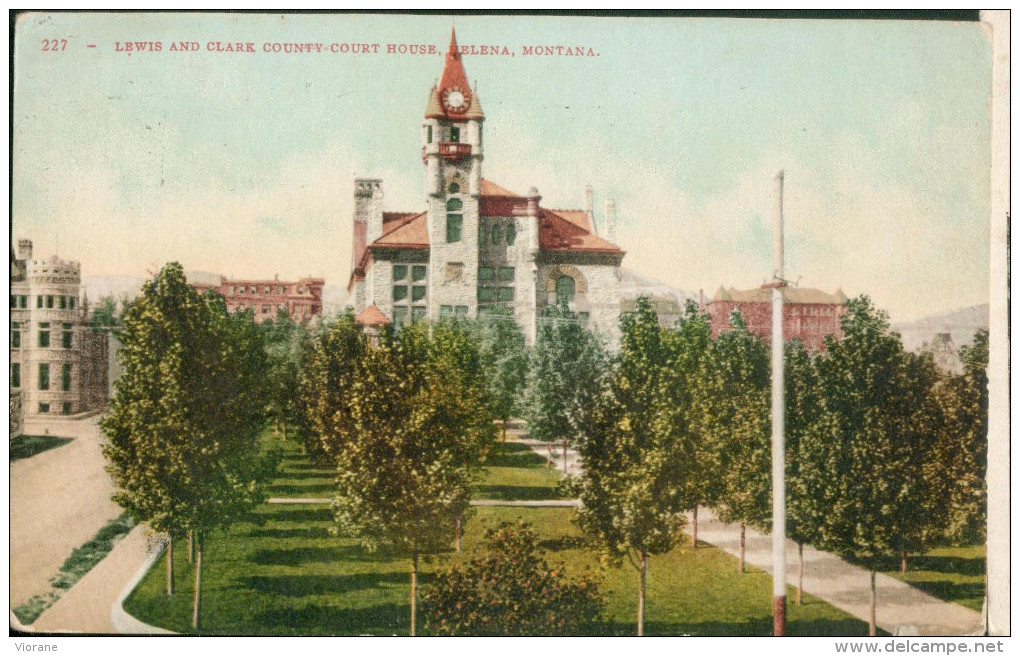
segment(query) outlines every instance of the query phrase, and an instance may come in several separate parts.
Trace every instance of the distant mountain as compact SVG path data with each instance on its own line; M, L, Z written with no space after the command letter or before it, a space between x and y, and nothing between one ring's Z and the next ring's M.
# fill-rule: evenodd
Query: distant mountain
M981 304L908 322L892 323L891 329L901 334L904 347L908 350L918 350L926 343L933 343L939 333L949 333L953 343L957 347L971 344L975 332L980 329L988 330L989 326L989 304Z

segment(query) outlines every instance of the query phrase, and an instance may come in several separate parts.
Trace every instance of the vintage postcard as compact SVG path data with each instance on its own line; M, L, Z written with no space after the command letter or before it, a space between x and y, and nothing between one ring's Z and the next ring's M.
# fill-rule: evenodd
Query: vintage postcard
M825 636L841 652L877 635L899 652L957 635L969 650L996 650L1010 631L1007 272L1009 15L962 11L908 17L626 16L16 12L12 17L10 304L10 625L25 649L48 649L59 634L343 636Z

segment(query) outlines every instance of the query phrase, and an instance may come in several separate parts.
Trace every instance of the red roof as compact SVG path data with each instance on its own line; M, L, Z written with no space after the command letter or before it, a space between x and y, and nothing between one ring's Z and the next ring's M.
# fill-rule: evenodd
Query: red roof
M591 216L583 210L548 210L567 220L581 228L587 231L592 232Z
M355 317L355 322L360 325L367 326L377 326L390 324L391 322L374 303L373 303Z
M541 250L564 252L616 253L624 253L619 247L596 235L555 212L542 209L540 217L539 241ZM584 213L575 211L571 213Z
M426 109L425 118L433 118L453 120L463 120L474 119L485 120L476 92L471 89L463 64L456 40L455 30L452 30L450 42L439 83L430 93ZM446 91L454 87L463 94L467 102L467 106L458 112L447 112L441 101Z
M392 228L368 247L370 248L378 247L393 248L427 248L429 244L427 228L427 213L400 213L401 220L393 219L390 224ZM387 227L384 218L384 231Z
M481 181L481 194L484 196L497 196L517 198L524 198L490 181L483 178Z

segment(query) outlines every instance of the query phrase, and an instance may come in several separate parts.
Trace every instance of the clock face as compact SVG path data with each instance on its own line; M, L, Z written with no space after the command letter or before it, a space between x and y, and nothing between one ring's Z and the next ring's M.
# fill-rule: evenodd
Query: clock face
M444 90L442 97L442 102L445 109L450 112L455 113L462 113L467 110L470 102L470 92L459 87L454 86Z

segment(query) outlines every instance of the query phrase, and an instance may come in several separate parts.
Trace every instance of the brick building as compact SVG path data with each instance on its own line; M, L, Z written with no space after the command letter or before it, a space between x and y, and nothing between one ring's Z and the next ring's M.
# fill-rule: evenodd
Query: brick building
M824 336L831 335L842 338L841 319L847 312L847 298L840 289L833 294L810 288L784 287L783 325L784 337L787 341L800 339L808 349L816 351L824 350ZM713 338L731 328L730 316L733 311L740 311L749 331L771 343L772 318L771 290L760 288L743 291L721 287L706 306L711 322Z
M221 276L218 284L196 282L191 285L201 293L212 290L224 296L228 311L233 312L251 309L254 314L254 322L259 323L275 319L281 310L286 311L293 320L303 323L322 315L322 291L325 281L321 278L301 278L295 282L281 281L277 278L270 280L257 280L253 279L233 280Z
M352 272L347 290L360 323L386 321L400 325L419 319L437 320L445 316L479 317L499 305L510 308L530 344L534 342L538 318L546 305L564 300L573 311L612 338L618 331L620 264L625 253L611 241L616 210L611 200L607 201L606 236L597 235L588 187L584 209L554 210L541 207L539 191L533 187L523 196L482 178L484 116L476 88L471 90L453 33L439 82L429 91L421 131L425 210L408 212L384 212L381 179L355 179Z

